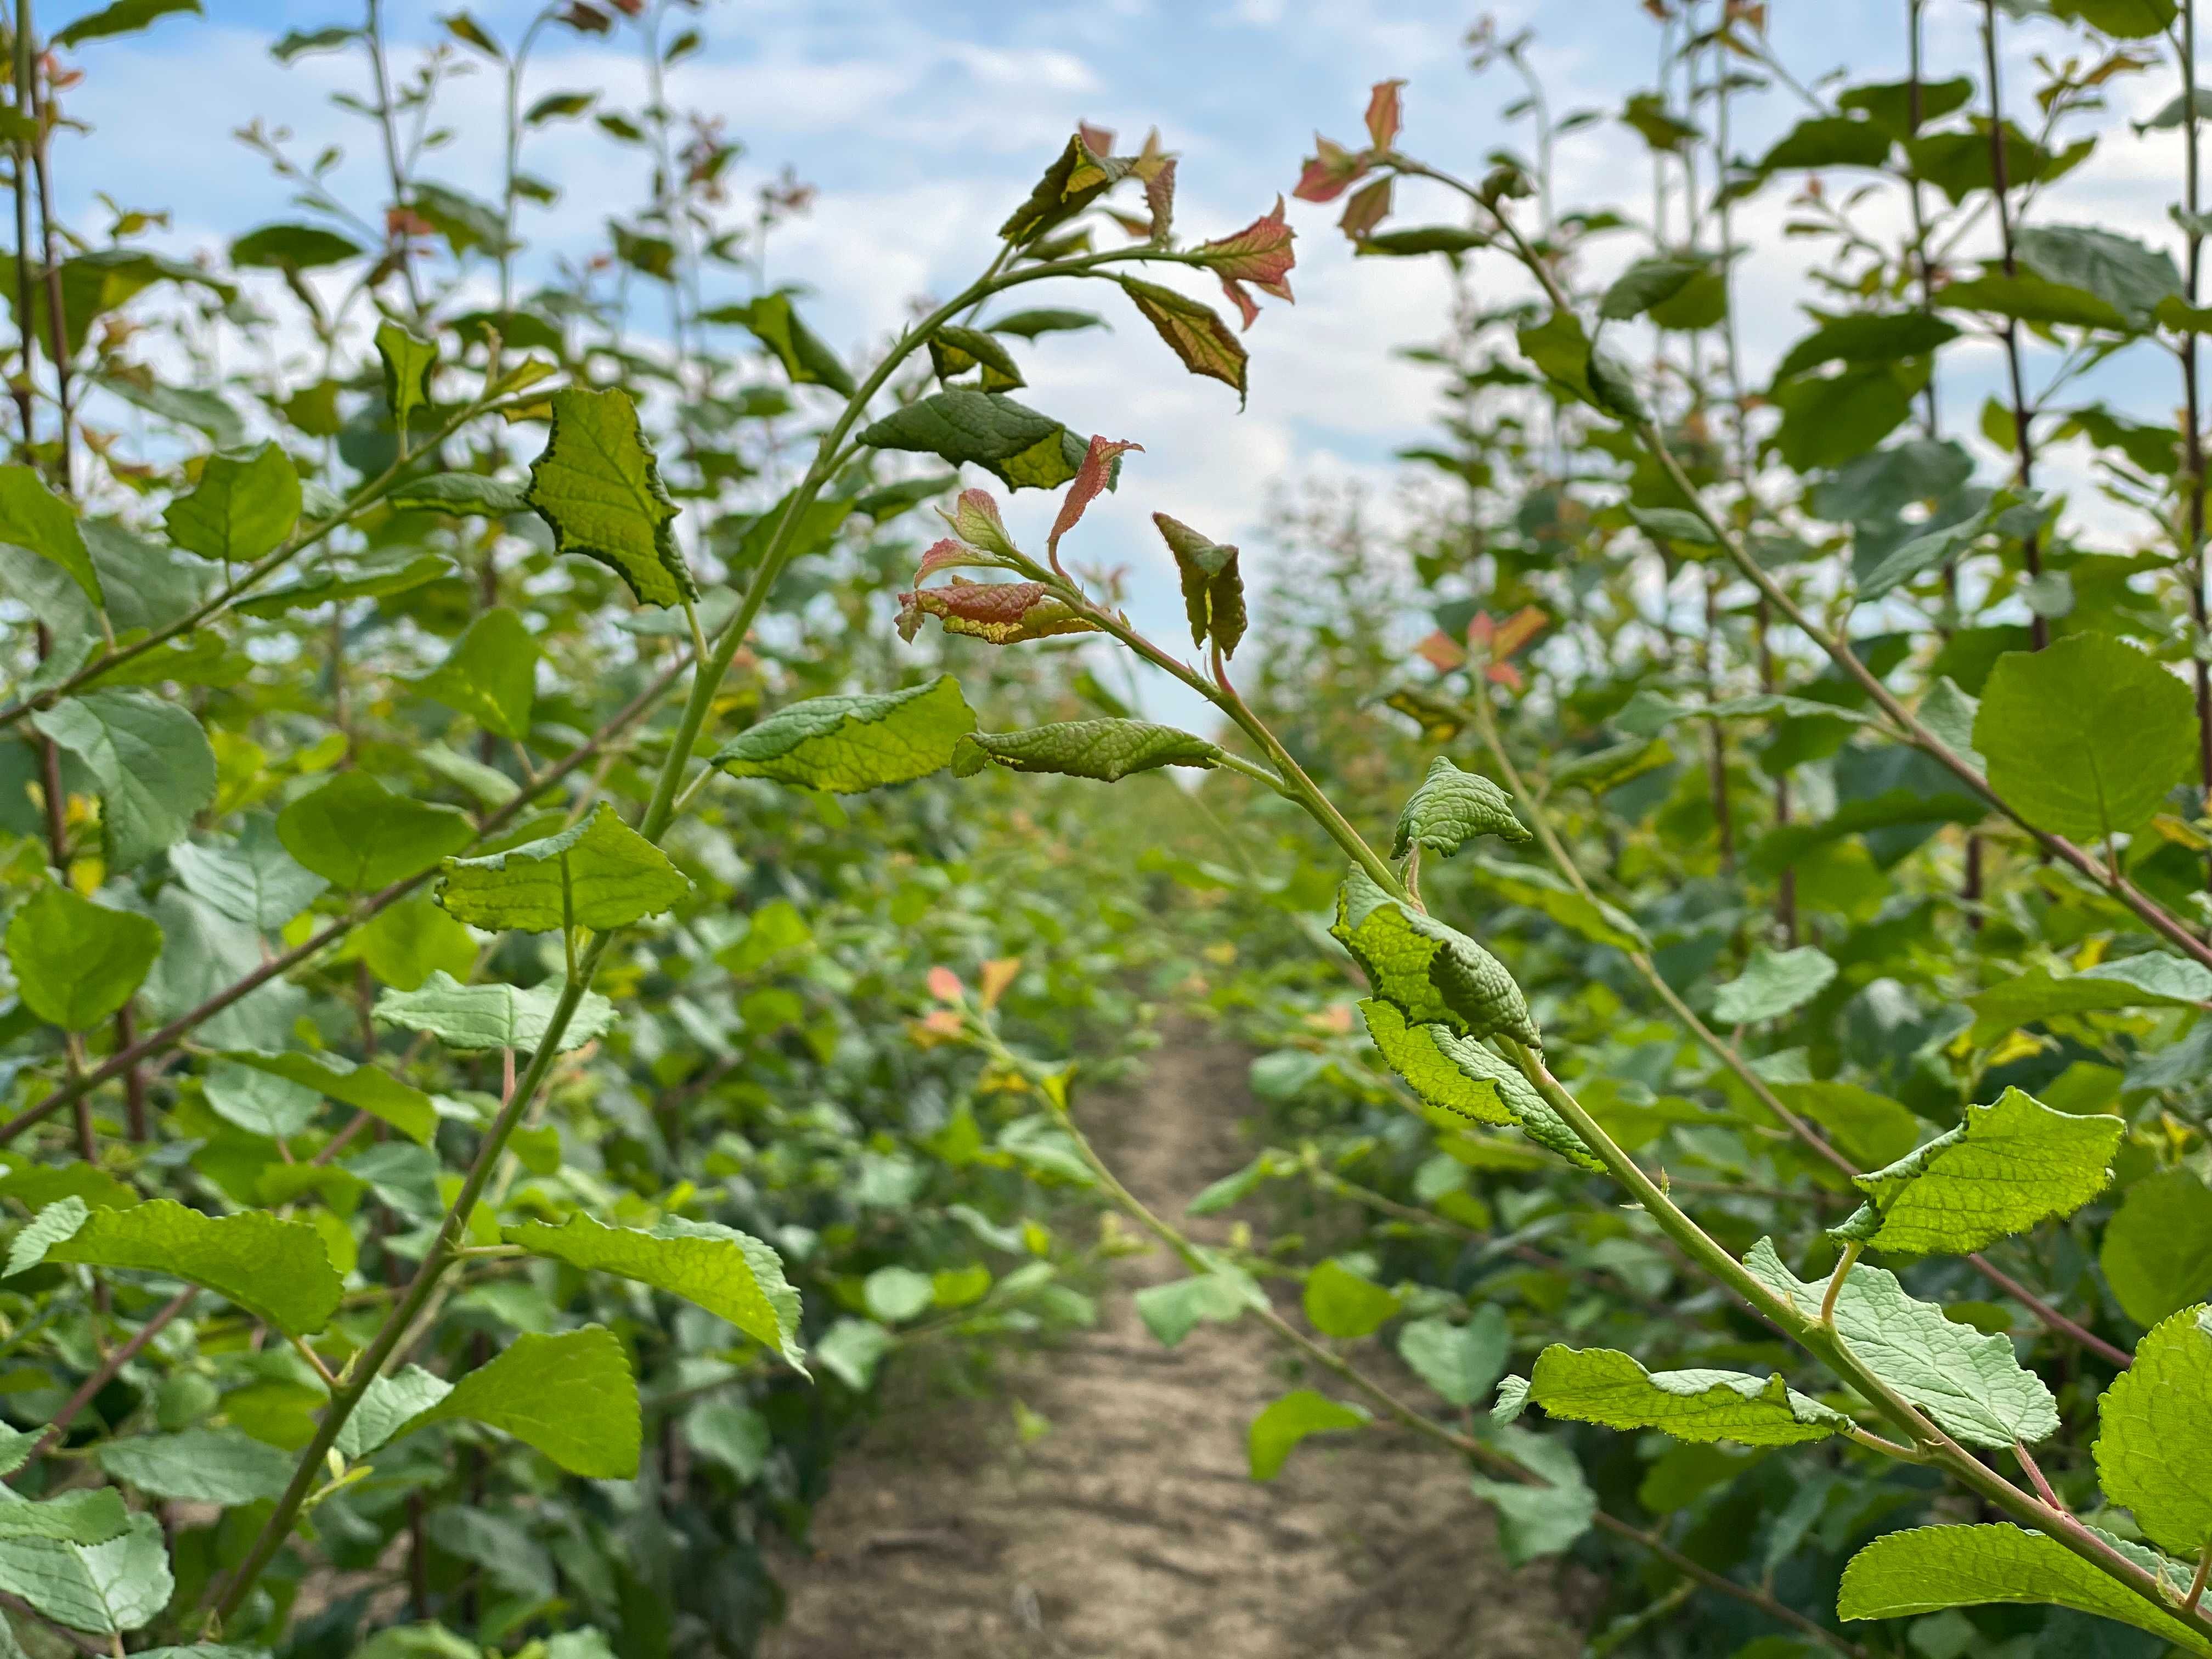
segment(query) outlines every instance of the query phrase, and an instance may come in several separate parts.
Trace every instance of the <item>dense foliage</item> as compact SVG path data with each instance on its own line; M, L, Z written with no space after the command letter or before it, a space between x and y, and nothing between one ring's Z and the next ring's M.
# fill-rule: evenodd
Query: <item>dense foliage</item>
M1176 225L1174 155L1085 126L1052 158L974 282L854 362L758 276L797 185L732 202L732 142L666 87L699 37L674 0L568 0L509 41L457 14L448 45L403 66L380 20L287 37L277 54L354 53L376 96L351 100L390 191L362 203L260 126L244 135L295 187L301 212L191 264L149 251L147 216L119 212L100 246L52 215L71 59L192 3L125 0L40 42L26 5L12 35L15 459L0 471L9 689L0 718L7 1261L0 1285L0 1627L37 1652L214 1646L307 1655L749 1652L777 1610L770 1542L794 1539L893 1366L987 1367L994 1345L1086 1322L1095 1263L1146 1231L1189 1270L1138 1301L1164 1344L1257 1321L1302 1374L1250 1426L1255 1480L1317 1432L1411 1431L1462 1464L1513 1560L1571 1555L1604 1570L1594 1652L2212 1654L2212 1164L2205 1127L2212 757L2198 344L2202 241L2193 9L2183 0L1981 3L1979 60L1923 70L1919 0L1905 6L1908 79L1800 85L1746 0L1652 3L1665 73L1617 113L1651 152L1650 209L1556 204L1552 156L1600 112L1553 114L1522 38L1474 33L1477 70L1515 75L1535 143L1462 175L1407 147L1398 82L1374 88L1358 145L1322 140L1295 182L1367 257L1448 261L1462 301L1433 349L1447 410L1397 546L1352 503L1294 503L1267 584L1207 530L1156 514L1191 641L1148 639L1079 555L1088 506L1143 480L1135 441L1080 435L1022 400L1026 343L1098 323L1069 297L1133 308L1188 370L1246 393L1244 337L1190 278L1219 283L1243 326L1292 294L1290 211L1202 239ZM1070 1108L1128 1060L1165 1004L1250 1042L1269 1143L1188 1206L1243 1218L1213 1247L1123 1188ZM2110 88L2165 76L2180 252L2037 210L2100 140ZM533 133L586 118L639 160L646 189L595 259L525 293ZM1756 390L1737 338L1743 204L1765 192L1821 252L1804 332ZM479 202L432 177L441 88L464 62L505 87L504 195ZM634 44L650 94L636 110L540 83L531 54L552 30ZM1136 719L1128 665L1168 675L1220 717L1205 733ZM1996 354L2007 389L1962 442L1943 375L1967 351ZM1998 74L2014 27L2048 43L2030 127L2009 118ZM2138 407L2079 400L2105 363L2172 379ZM1755 98L1805 107L1757 159L1730 141ZM2054 491L2055 457L2087 457L2096 501Z

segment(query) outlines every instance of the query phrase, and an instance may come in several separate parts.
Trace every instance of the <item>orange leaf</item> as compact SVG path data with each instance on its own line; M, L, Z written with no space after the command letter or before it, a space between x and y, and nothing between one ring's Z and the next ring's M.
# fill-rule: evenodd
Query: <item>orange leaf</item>
M1386 152L1392 147L1401 126L1401 114L1399 89L1407 83L1402 78L1380 82L1373 87L1365 116L1365 122L1374 149Z
M983 1006L988 1009L994 1007L1001 996L1017 976L1022 965L1022 958L1018 957L988 959L981 963L980 971L981 999Z
M928 970L926 983L932 996L943 1003L957 1004L964 997L964 988L958 975L948 967L936 964Z

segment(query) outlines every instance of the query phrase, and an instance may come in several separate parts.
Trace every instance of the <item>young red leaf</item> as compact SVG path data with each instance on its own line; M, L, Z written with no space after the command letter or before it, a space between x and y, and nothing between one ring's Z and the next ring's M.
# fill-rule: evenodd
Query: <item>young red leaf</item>
M939 512L958 538L990 554L1012 556L1018 550L1005 526L994 498L988 492L978 488L961 491L951 513Z
M1401 114L1399 90L1406 82L1401 78L1380 82L1373 87L1365 116L1365 123L1374 149L1385 152L1391 149L1400 128Z
M1259 310L1243 286L1246 282L1289 302L1293 297L1286 276L1296 262L1291 245L1295 234L1285 219L1285 204L1279 197L1273 210L1237 234L1203 244L1194 252L1200 262L1220 276L1226 295L1237 307L1247 329L1256 319Z
M915 572L915 580L917 585L939 571L957 567L997 566L1000 562L992 555L957 538L942 538L933 544L926 552Z
M1097 625L1073 612L1064 602L1049 596L1042 584L1032 581L982 585L954 575L946 587L901 593L897 627L903 639L912 641L926 617L938 617L946 633L969 635L1001 645L1074 632L1097 631Z
M1465 650L1447 634L1438 630L1431 633L1413 647L1415 653L1441 673L1448 673L1462 665L1468 660Z
M1368 239L1391 211L1393 179L1386 176L1368 184L1352 197L1340 222L1340 227L1349 240L1357 244Z
M957 1005L964 996L964 988L958 975L950 968L941 965L932 966L926 976L926 983L931 995L940 1002Z
M1168 240L1172 224L1176 177L1176 158L1161 151L1158 132L1156 129L1148 135L1146 143L1132 169L1143 183L1152 218L1150 234L1153 240L1164 244Z
M1366 153L1354 153L1316 133L1316 155L1304 161L1300 179L1291 193L1299 199L1319 203L1333 200L1367 172L1372 162Z
M1142 450L1141 445L1131 441L1109 441L1102 435L1092 435L1083 465L1064 498L1048 539L1048 555L1056 562L1057 544L1063 535L1078 523L1090 503L1112 480L1115 461L1123 452Z
M1110 206L1103 211L1133 240L1150 240L1153 234L1152 220Z
M1113 131L1086 122L1079 122L1077 131L1085 146L1096 155L1105 156L1112 153L1115 135Z
M1240 400L1246 392L1248 355L1225 322L1209 306L1169 289L1127 276L1119 281L1139 310L1192 373L1221 380L1240 392Z

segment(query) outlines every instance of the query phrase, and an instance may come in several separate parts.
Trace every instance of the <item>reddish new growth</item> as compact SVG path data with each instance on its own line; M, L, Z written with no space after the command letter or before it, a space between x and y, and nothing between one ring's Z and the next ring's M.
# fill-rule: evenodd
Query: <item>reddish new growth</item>
M1485 612L1478 612L1468 625L1466 648L1442 630L1435 631L1414 647L1415 652L1441 673L1449 673L1468 664L1470 652L1485 663L1485 678L1518 692L1524 684L1519 671L1506 660L1525 646L1549 623L1545 611L1528 605L1501 623Z
M900 594L901 611L896 625L903 639L912 641L926 617L937 616L947 633L964 635L1000 645L1068 633L1095 630L1095 625L1048 593L1042 583L1031 581L982 585L954 575L947 586Z
M1286 223L1284 201L1279 196L1273 209L1243 230L1202 245L1194 252L1196 258L1221 277L1225 294L1237 307L1247 329L1258 318L1258 307L1243 285L1247 283L1289 303L1294 299L1286 276L1296 263L1291 244L1297 233Z
M1062 536L1077 524L1091 501L1109 484L1115 459L1125 451L1142 451L1142 446L1132 441L1111 441L1094 434L1078 474L1064 498L1048 539L1048 556L1058 569L1057 546Z
M1364 116L1370 146L1357 152L1316 134L1316 154L1306 161L1294 193L1298 198L1320 203L1334 199L1389 157L1401 124L1401 79L1376 83ZM1340 222L1340 228L1355 242L1365 240L1388 215L1391 206L1391 180L1387 177L1374 181L1353 198Z

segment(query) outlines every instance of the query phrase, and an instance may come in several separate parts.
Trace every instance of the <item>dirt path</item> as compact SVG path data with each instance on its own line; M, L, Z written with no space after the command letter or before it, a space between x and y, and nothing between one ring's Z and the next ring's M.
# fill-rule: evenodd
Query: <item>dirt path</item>
M837 1471L836 1488L817 1516L814 1559L782 1564L791 1598L789 1621L764 1644L763 1659L1571 1659L1581 1642L1563 1618L1553 1569L1509 1570L1493 1552L1492 1528L1452 1462L1394 1432L1316 1438L1299 1449L1277 1481L1255 1486L1246 1473L1245 1429L1256 1411L1287 1388L1276 1346L1255 1326L1201 1327L1173 1352L1162 1350L1136 1319L1128 1292L1179 1273L1163 1251L1123 1262L1094 1331L1011 1370L1006 1383L1052 1429L1024 1449L1004 1395L889 1417ZM1170 1208L1250 1156L1237 1126L1248 1106L1242 1054L1223 1046L1164 1048L1140 1096L1092 1098L1084 1117L1106 1156L1140 1198Z

